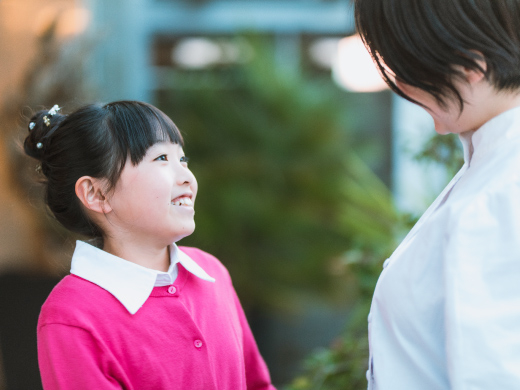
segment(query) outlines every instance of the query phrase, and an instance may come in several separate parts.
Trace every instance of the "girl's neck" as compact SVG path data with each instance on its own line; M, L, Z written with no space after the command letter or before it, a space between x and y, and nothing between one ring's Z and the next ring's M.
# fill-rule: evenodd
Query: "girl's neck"
M168 271L170 264L170 255L168 246L155 248L150 245L146 246L133 242L125 242L123 243L113 239L105 239L104 241L103 250L111 254L131 262L147 268L164 272Z

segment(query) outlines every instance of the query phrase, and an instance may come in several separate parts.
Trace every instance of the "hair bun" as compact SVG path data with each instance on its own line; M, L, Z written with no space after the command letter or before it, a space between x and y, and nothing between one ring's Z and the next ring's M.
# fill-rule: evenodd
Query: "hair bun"
M28 129L29 133L24 142L24 150L26 154L41 161L43 160L44 153L52 135L66 117L67 116L58 114L59 106L55 105L49 110L43 110L39 111L32 116L28 125Z

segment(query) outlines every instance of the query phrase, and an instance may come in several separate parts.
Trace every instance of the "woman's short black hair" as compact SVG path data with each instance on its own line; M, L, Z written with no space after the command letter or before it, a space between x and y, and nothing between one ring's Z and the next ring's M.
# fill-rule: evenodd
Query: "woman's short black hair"
M178 129L169 117L155 107L146 103L135 101L117 101L105 105L97 104L87 105L67 115L42 110L33 115L29 124L29 134L24 141L24 149L27 155L40 160L42 173L45 177L45 201L52 213L59 222L71 231L91 237L103 237L103 231L88 218L75 193L75 186L78 179L84 176L106 179L109 191L114 187L128 159L133 165L137 165L144 157L149 147L161 141L168 141L183 146L183 139Z
M462 111L464 101L452 82L462 75L455 66L459 65L468 69L484 71L477 61L481 60L485 61L487 68L483 73L497 90L516 90L520 88L520 0L355 0L356 27L378 66L386 82L396 93L417 104L395 85L394 78L431 94L443 107L448 100L458 100Z

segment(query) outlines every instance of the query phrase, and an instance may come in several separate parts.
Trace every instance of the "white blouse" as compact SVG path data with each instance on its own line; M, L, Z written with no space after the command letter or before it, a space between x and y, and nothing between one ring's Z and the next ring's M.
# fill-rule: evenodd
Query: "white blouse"
M390 258L386 261L375 290L369 317L370 360L367 375L369 390L433 390L437 389L470 390L520 389L520 106L505 112L489 121L476 131L462 134L461 139L464 147L465 163L459 172L421 218Z

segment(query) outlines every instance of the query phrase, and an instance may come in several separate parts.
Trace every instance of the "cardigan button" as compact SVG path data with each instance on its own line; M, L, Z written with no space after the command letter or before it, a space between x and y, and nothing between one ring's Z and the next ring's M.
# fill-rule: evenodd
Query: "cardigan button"
M172 285L172 286L169 287L167 291L168 291L168 293L173 295L173 293L174 295L177 291L176 287Z
M203 344L202 341L197 339L197 340L194 341L194 346L199 349L201 348Z

